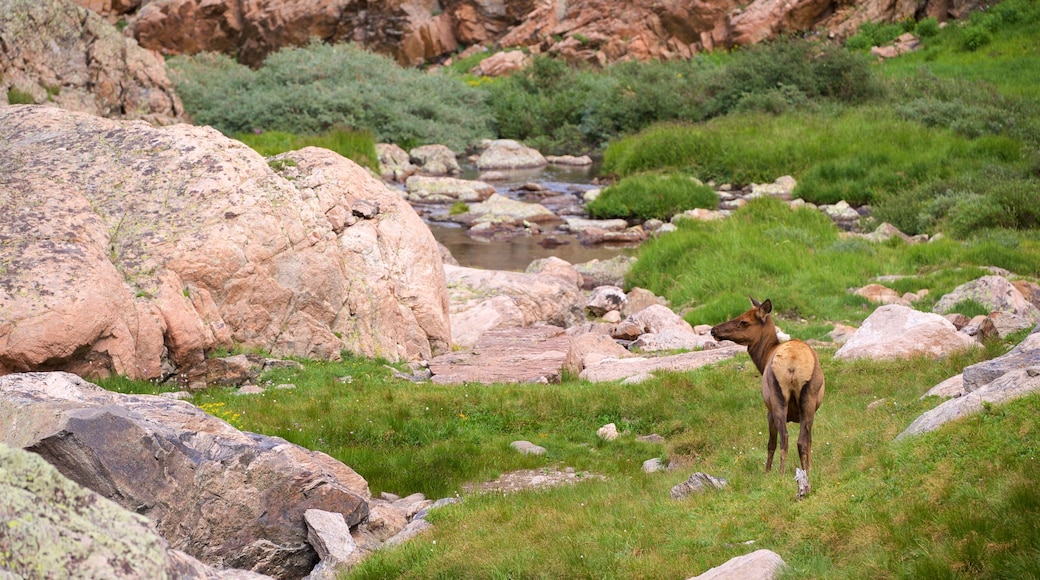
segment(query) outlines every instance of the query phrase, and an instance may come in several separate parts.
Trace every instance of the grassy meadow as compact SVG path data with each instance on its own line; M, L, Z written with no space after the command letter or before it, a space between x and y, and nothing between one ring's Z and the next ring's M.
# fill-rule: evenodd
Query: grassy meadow
M637 221L692 207L714 207L690 178L739 185L793 175L799 183L795 194L810 202L870 204L874 224L887 220L909 234L942 234L929 243L871 242L843 236L829 219L810 209L792 210L776 200L756 200L723 222L680 221L676 231L645 243L626 282L664 296L692 324L715 324L748 309L747 294L773 301L780 328L800 339L824 339L836 323L859 325L874 307L850 291L885 275L898 292L931 291L914 306L926 311L945 293L998 267L1037 281L1040 273L1040 2L1008 0L943 29L934 20L866 26L842 48L794 39L672 63L624 63L594 72L538 57L529 71L503 79L472 79L473 58L435 74L397 70L393 62L346 47L313 46L279 52L255 72L214 54L170 59L171 76L195 121L212 125L268 154L309 144L331 147L361 161L378 139L409 146L440 142L461 152L483 137L517 138L550 153L597 153L618 185L605 190L595 210ZM763 473L767 431L757 372L747 356L694 372L660 374L642 384L588 383L572 377L551 385L439 385L395 379L386 361L353 358L335 362L303 361L303 371L276 370L262 378L266 393L243 397L220 387L194 394L193 403L242 429L277 436L336 457L366 477L373 492L464 498L429 515L433 531L367 559L346 578L687 578L757 548L773 549L788 563L784 578L1040 578L1040 395L1032 396L953 423L931 434L893 441L917 416L942 402L921 395L965 366L1001 355L1024 337L1022 333L946 359L841 362L828 347L819 349L828 388L814 426L813 493L796 503L792 456L787 473ZM463 487L515 470L570 468L585 475L577 485L512 493L468 494ZM880 63L867 58L868 48L910 30L922 37L922 50ZM675 501L668 491L698 470L729 480L726 489ZM164 387L112 378L101 385L124 392L157 392ZM522 438L547 448L545 456L520 456L509 444ZM595 430L613 421L624 434L614 442L600 441ZM647 475L640 465L655 456L675 468ZM347 143L319 141L340 132ZM655 432L664 443L636 441Z

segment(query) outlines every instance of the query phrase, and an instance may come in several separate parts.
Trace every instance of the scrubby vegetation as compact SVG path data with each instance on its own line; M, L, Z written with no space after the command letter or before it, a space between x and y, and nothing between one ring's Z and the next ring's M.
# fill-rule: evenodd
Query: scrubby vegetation
M389 58L367 52L353 45L328 45L313 43L307 47L283 49L268 57L261 68L252 70L225 55L209 54L173 58L168 62L172 78L188 112L196 123L210 125L229 135L260 131L281 131L298 134L315 134L337 127L371 132L377 140L393 142L406 147L428 143L441 143L459 151L492 134L490 113L482 92L452 77L425 74L417 70L402 68Z

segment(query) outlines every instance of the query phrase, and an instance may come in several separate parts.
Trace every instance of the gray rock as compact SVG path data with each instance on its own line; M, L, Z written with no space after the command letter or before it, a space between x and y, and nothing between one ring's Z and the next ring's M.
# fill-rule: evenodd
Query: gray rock
M615 286L601 286L593 289L585 308L594 316L601 317L608 312L621 310L627 301L627 296L622 288Z
M948 400L917 418L914 422L896 437L896 441L910 436L935 430L947 422L981 412L989 405L1005 403L1040 391L1040 366L1027 369L1019 369L1008 372L987 385L972 391L960 397Z
M968 392L976 390L990 383L1006 373L1017 369L1040 366L1040 325L1038 325L1031 334L1024 339L1020 344L1003 356L966 367L963 372L964 389Z
M313 509L304 511L304 516L307 527L307 538L318 554L321 562L309 573L308 580L334 580L358 561L359 557L356 544L344 519L342 514Z
M523 454L528 455L543 455L547 452L545 448L539 446L527 441L514 441L510 446Z
M653 473L662 470L664 466L660 458L653 458L643 462L642 466L642 470L646 473Z
M615 424L614 423L610 423L597 430L597 436L604 441L613 441L619 438L619 433Z
M146 517L134 513L68 479L39 455L0 444L0 538L0 545L4 546L1 576L13 578L73 578L106 580L173 577L192 578L257 580L270 577L240 570L219 570L205 565L182 552L171 550Z
M958 397L966 393L964 386L964 378L963 373L949 378L939 383L923 395L922 398L932 396L948 398Z
M671 490L671 497L676 500L684 498L694 493L702 493L708 490L713 489L720 490L726 487L727 480L715 477L702 472L696 472L690 476L687 480L675 486Z
M588 262L573 265L583 277L582 288L589 289L606 285L623 287L625 276L636 259L628 256L621 255L605 260L594 259Z
M310 451L277 438L242 432L186 402L145 395L123 395L106 391L69 373L19 373L0 377L0 442L35 452L75 482L155 521L157 530L172 546L208 564L248 569L280 577L301 577L311 571L318 557L305 538L304 511L312 508L344 514L349 525L360 523L368 514L368 484L347 466L322 453Z
M546 159L537 151L514 140L500 139L491 142L487 149L478 158L476 164L479 171L513 169L519 169L543 167L547 164Z
M423 173L429 175L456 175L460 173L460 168L455 153L448 147L438 144L432 144L414 148L409 151L410 161Z
M786 565L782 558L772 551L763 549L741 556L732 559L721 565L711 569L700 575L691 578L690 580L772 580L779 577Z

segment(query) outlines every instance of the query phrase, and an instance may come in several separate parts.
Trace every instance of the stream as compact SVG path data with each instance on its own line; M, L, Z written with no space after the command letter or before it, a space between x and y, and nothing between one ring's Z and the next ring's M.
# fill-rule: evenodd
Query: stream
M533 260L555 256L572 264L584 263L595 259L606 260L622 254L633 255L637 246L602 244L590 246L581 244L574 235L558 231L551 232L552 238L564 242L562 245L543 244L550 232L540 235L520 235L506 241L492 241L468 235L465 227L443 222L426 220L436 239L448 249L461 266L493 270L524 271ZM520 199L517 188L523 184L534 183L555 193L573 195L579 198L586 191L597 188L592 182L597 174L598 164L591 167L568 167L551 165L540 169L504 171L507 180L490 182L499 194L514 199ZM460 179L479 180L479 173L472 164L463 164Z

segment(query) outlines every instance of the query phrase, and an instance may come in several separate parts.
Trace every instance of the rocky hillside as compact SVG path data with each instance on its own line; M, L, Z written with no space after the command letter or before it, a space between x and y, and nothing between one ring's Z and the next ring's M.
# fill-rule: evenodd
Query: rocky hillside
M95 13L75 5L69 0L0 0L0 104L54 104L64 109L119 119L140 119L162 125L177 122L183 113L181 102L173 90L162 59L158 54L140 47L133 39L123 36Z
M468 47L522 47L533 53L549 53L573 62L588 62L600 65L626 59L689 58L693 53L754 43L785 33L821 32L834 37L844 36L865 21L897 21L910 18L934 17L941 21L965 16L972 10L986 4L985 0L869 0L861 2L846 0L755 0L749 3L736 0L696 0L611 2L604 0L399 0L387 2L355 2L351 0L308 0L290 3L268 0L76 0L79 4L98 12L113 22L126 22L125 34L134 37L143 47L170 54L216 51L238 55L241 62L255 66L279 47L303 45L314 37L329 42L357 42L371 50L395 57L402 65L411 66L445 58Z

